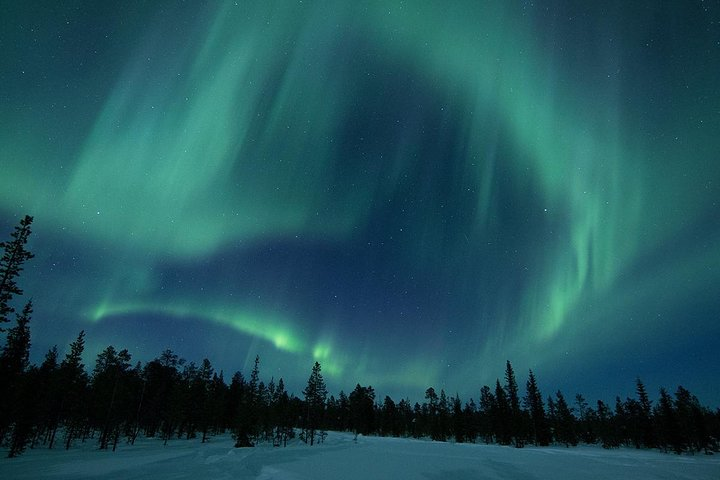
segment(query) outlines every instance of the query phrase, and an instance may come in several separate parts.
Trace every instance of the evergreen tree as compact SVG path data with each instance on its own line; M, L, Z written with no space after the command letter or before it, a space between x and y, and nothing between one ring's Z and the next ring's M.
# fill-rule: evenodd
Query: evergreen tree
M473 399L472 398L464 405L463 411L465 437L466 441L475 443L479 434L479 423L477 406Z
M582 394L576 394L576 404L578 408L579 418L577 423L578 425L578 434L581 441L588 444L593 444L597 442L596 426L598 419L595 411L588 404Z
M149 438L160 434L165 442L167 442L174 428L174 419L173 394L177 389L176 385L179 381L178 367L180 363L178 356L168 349L162 352L160 356L145 364L142 370L142 378L143 384L137 409L138 425Z
M398 404L398 411L400 426L400 431L402 436L409 436L413 435L413 430L415 419L413 414L413 410L411 405L409 399L402 399Z
M290 398L285 388L284 380L280 377L275 393L275 399L274 403L275 413L275 428L274 445L287 445L287 440L294 437L293 424L293 417L291 411Z
M396 404L391 397L386 396L382 404L379 426L380 435L385 436L390 435L394 437L398 437L401 435L400 428L400 421L398 409Z
M374 415L375 392L372 386L364 387L358 384L349 396L350 418L352 430L357 434L367 435L371 433L374 429L375 420Z
M524 399L524 405L530 416L530 439L535 445L546 446L550 443L551 437L542 399L542 395L537 384L534 374L530 369L528 380L526 384L526 396Z
M30 335L29 324L33 310L31 300L26 303L20 315L16 315L16 326L8 330L6 343L0 354L0 370L5 377L5 381L12 381L12 377L18 377L27 370L29 363Z
M524 434L523 421L520 406L519 391L513 368L509 360L506 361L505 382L505 393L506 391L509 407L509 423L510 435L516 447L523 447L525 441Z
M73 441L80 433L85 423L87 403L87 383L88 377L82 362L82 358L85 342L85 333L83 329L79 334L76 340L71 343L70 351L60 365L60 376L63 387L62 414L65 420L65 448L69 449Z
M652 405L650 401L644 385L640 378L636 378L636 390L638 397L637 408L635 411L637 418L637 425L640 437L639 440L646 448L652 448L656 446L655 433L653 429L652 416Z
M337 422L339 430L344 431L348 431L351 427L351 417L350 402L348 397L345 392L341 390L338 396L337 403Z
M494 410L492 413L494 434L497 442L502 445L510 445L512 442L512 414L510 404L508 400L506 390L500 384L499 379L496 380Z
M438 397L437 420L437 424L436 439L442 441L446 441L450 435L450 407L448 399L444 389L441 389L440 396Z
M675 395L676 399L675 402L678 419L681 441L691 452L710 451L712 441L711 441L705 419L706 413L696 397L683 387L679 385Z
M480 389L480 403L478 415L478 424L479 434L487 445L493 442L495 438L495 423L494 414L497 409L496 404L496 400L491 391L489 386L485 385Z
M52 436L59 421L61 401L61 386L58 372L59 370L57 346L53 346L46 354L43 362L37 372L36 379L32 382L36 390L34 394L37 399L37 403L35 423L37 427L32 441L31 448L38 442L46 445L54 440Z
M566 447L572 446L576 446L578 442L576 432L576 420L571 411L563 395L560 391L557 391L556 396L556 401L553 408L556 410L555 421L555 438L557 442L565 444Z
M195 425L202 434L201 443L205 443L208 437L209 432L214 424L214 414L215 410L211 393L221 395L220 391L214 388L217 377L209 359L204 358L202 364L193 380L191 387L191 401L190 408L197 407L197 415L195 419Z
M15 311L9 303L15 295L22 295L23 291L18 286L15 280L23 269L23 263L35 256L24 247L25 246L31 233L31 225L34 218L26 215L15 228L14 232L11 234L12 240L8 242L0 242L0 247L3 251L3 255L0 259L0 332L4 331L3 324L9 321L8 316Z
M249 381L245 384L240 397L240 402L238 410L236 433L236 447L248 447L253 446L258 434L259 412L259 356L256 356L254 366Z
M304 433L303 437L306 442L309 440L311 446L314 445L316 432L322 423L327 393L327 389L321 373L321 365L317 362L315 362L306 387L303 392L305 397L305 404L306 412Z
M598 420L597 431L599 439L603 448L617 448L619 445L619 441L615 426L615 422L612 413L607 405L599 399L597 405L597 416Z
M630 441L630 434L628 425L629 421L629 416L625 408L625 405L622 401L619 396L616 396L615 407L615 412L613 418L613 423L618 445L623 444L627 445Z
M96 357L96 364L91 377L90 384L92 395L92 406L91 411L93 426L100 430L98 441L100 450L108 449L112 442L114 451L121 432L122 422L128 420L127 408L128 404L129 383L126 378L131 366L130 362L131 356L125 348L119 352L112 346L108 346Z
M14 457L23 452L31 434L31 427L33 408L36 399L31 393L29 379L27 373L29 362L30 334L28 325L32 311L32 302L28 301L21 314L16 316L16 326L8 330L7 341L0 354L0 439L4 437L4 433L13 423L9 456Z
M462 408L462 403L457 392L456 395L451 401L452 407L452 430L456 443L464 443L469 437L467 429L468 425L468 418L466 418Z
M680 433L680 427L677 420L677 413L675 409L673 399L668 393L665 388L660 388L660 396L653 417L655 421L655 429L657 433L658 444L666 453L670 447L676 453L681 454L685 447L682 441Z

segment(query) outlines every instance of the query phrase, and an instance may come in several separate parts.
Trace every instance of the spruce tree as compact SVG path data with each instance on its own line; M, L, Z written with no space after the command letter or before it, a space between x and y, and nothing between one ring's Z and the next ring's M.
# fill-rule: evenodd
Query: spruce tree
M18 377L28 368L29 364L30 335L29 324L33 310L32 305L32 301L28 301L24 307L21 314L16 316L16 326L8 330L6 343L0 355L0 368L4 374L13 377Z
M36 397L32 394L27 372L29 364L30 332L28 326L32 310L32 302L28 301L21 314L16 316L16 326L8 330L7 341L0 355L0 439L12 424L12 431L9 456L13 457L22 453L29 440L33 406Z
M25 246L31 233L31 225L34 218L26 215L15 228L15 231L11 234L12 240L8 242L0 242L0 249L4 250L0 261L0 332L4 331L3 324L9 321L8 316L15 311L9 303L15 295L22 295L23 291L17 285L16 280L23 268L24 262L34 257L34 254L26 250Z
M678 424L677 413L675 409L673 399L668 393L665 388L660 388L660 396L653 416L656 422L655 427L659 445L666 453L670 447L674 452L679 454L683 452L684 448L680 433L680 427Z
M557 390L556 397L556 401L554 407L556 411L555 426L556 441L565 444L566 447L572 446L576 446L578 442L576 431L576 420L562 393Z
M551 437L542 399L542 395L537 384L536 379L531 369L526 385L526 396L524 400L525 407L528 411L530 416L530 439L535 445L546 446L550 443Z
M374 413L375 392L372 386L364 387L359 384L357 384L354 390L349 395L350 416L352 429L357 434L367 435L373 431L375 422Z
M65 448L69 449L84 423L86 402L87 384L87 377L82 360L85 342L85 334L84 329L71 344L70 349L60 366L60 374L63 387L62 414L65 419Z
M509 432L515 447L520 448L524 446L525 440L524 425L522 413L520 407L519 391L513 368L509 360L506 361L505 382L505 391L507 395L509 410Z
M249 382L245 383L240 396L235 434L236 438L235 447L249 447L254 446L258 431L259 411L259 356L256 356L253 370L252 370Z
M320 427L322 422L327 394L327 389L321 373L321 366L319 362L315 362L306 387L303 392L305 397L305 404L306 412L305 419L304 440L309 442L312 447L315 441L316 430Z
M485 385L480 389L480 402L478 416L478 425L479 433L487 445L493 442L495 438L495 421L494 416L496 412L496 400L491 391L489 386Z
M599 400L597 402L597 412L598 424L597 431L599 439L603 448L617 448L619 445L619 441L615 425L615 420L612 413L607 405L603 401Z
M499 379L496 379L494 411L492 417L494 422L493 427L496 440L500 445L510 445L512 442L512 414L506 391L500 384Z
M652 448L656 446L655 435L652 422L652 405L647 393L644 385L640 378L636 378L636 390L638 397L637 407L640 407L636 410L640 441L646 448Z
M680 426L680 433L683 444L692 452L709 451L712 440L711 440L706 423L706 412L700 404L696 396L692 394L682 386L678 386L675 396L676 398L675 402L678 419Z

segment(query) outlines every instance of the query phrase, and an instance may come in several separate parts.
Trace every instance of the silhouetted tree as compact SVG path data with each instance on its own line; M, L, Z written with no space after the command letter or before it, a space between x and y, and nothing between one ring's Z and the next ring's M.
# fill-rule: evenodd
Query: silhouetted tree
M0 439L12 420L12 433L10 442L9 457L14 457L22 453L31 437L32 423L36 398L32 393L32 386L31 379L28 374L30 339L29 323L32 311L32 302L28 301L21 314L16 316L16 326L8 330L7 341L0 355L0 416L2 420L0 431Z
M26 215L15 228L14 232L11 234L12 240L8 242L0 242L0 247L3 251L2 257L0 257L0 332L4 331L3 324L9 321L8 316L15 311L9 303L15 295L22 295L23 292L16 283L16 279L23 269L23 263L35 256L30 251L26 250L25 246L31 233L31 225L33 221L33 217Z
M583 442L589 444L593 444L597 442L597 435L596 431L598 420L596 413L592 407L590 407L582 394L576 394L576 403L578 410L579 417L577 422L579 439Z
M709 451L711 446L711 442L705 420L705 410L700 404L697 398L682 386L678 386L675 396L676 398L675 402L678 419L680 435L682 444L691 452Z
M60 420L60 409L62 401L61 385L59 375L58 352L57 347L53 346L46 354L43 362L37 371L35 379L32 383L35 390L34 395L37 400L37 406L35 416L35 422L36 428L31 447L40 441L44 446L53 442L57 424Z
M127 377L129 373L131 356L125 348L119 352L112 346L108 346L96 357L96 364L90 382L92 406L90 410L94 426L101 431L98 440L100 449L107 449L111 443L115 449L124 422L129 420L128 406L129 408L130 383Z
M638 397L638 401L634 410L636 419L639 437L638 442L648 448L652 448L656 446L655 433L653 429L652 414L652 405L650 401L644 385L640 378L636 378L636 390Z
M494 434L497 442L502 445L510 445L512 442L512 414L506 391L500 384L499 379L496 380L495 395L494 409L492 413L493 425Z
M249 447L254 445L258 432L258 427L259 417L258 413L259 399L259 357L256 356L254 367L249 380L243 387L240 392L235 435L236 442L235 447Z
M612 413L607 405L599 399L597 405L597 420L598 418L597 429L598 437L603 448L617 448L620 443L618 436L614 418Z
M487 445L491 443L495 440L495 423L494 414L497 409L496 400L491 391L489 386L485 385L480 389L480 402L478 414L478 424L479 434Z
M660 388L660 395L653 416L655 423L655 430L657 433L658 446L667 452L670 448L677 453L682 453L685 447L683 444L680 433L680 427L678 424L677 414L672 397L668 394L665 388Z
M321 373L321 365L317 362L315 362L306 387L303 392L305 397L306 416L303 437L306 442L309 440L311 447L315 441L316 431L322 423L327 392L324 380Z
M293 417L290 398L285 388L283 379L281 377L275 392L275 399L273 403L275 412L275 428L274 445L287 445L287 440L294 437L293 424Z
M576 426L576 420L571 411L562 393L557 390L556 399L553 409L555 410L554 421L554 428L555 440L559 443L565 444L566 447L572 446L576 446L578 442L575 426Z
M463 409L464 429L465 440L469 442L475 443L479 434L479 426L477 406L472 397L465 405Z
M17 417L25 399L20 394L24 381L24 376L29 365L30 332L28 326L32 312L32 300L25 305L21 314L16 316L16 325L8 331L6 344L0 352L0 439L2 439L10 427L13 419ZM11 451L11 455L15 457L15 452Z
M545 413L544 406L541 393L532 370L530 370L528 380L526 384L526 396L524 399L524 405L528 412L530 417L529 427L529 435L530 441L536 445L545 446L549 445L551 438L549 427Z
M87 413L87 403L88 377L82 362L82 358L85 342L85 333L83 329L75 340L70 345L70 351L60 365L60 375L62 386L63 398L61 408L61 414L65 421L65 448L69 450L73 440L78 436L85 424Z
M509 425L509 435L517 448L523 447L525 442L523 419L520 407L519 391L513 368L509 360L506 361L505 380L505 391L507 396L509 411L508 415Z

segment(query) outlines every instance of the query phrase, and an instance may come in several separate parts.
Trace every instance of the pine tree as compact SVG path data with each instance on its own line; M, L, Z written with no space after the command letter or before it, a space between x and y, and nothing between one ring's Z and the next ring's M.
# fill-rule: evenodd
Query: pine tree
M653 417L656 420L655 429L658 435L658 444L666 453L669 447L679 454L685 449L680 434L680 430L677 419L677 413L675 409L673 400L664 387L659 389L660 396Z
M58 353L57 346L53 346L46 354L45 358L38 371L38 379L36 383L39 387L37 391L38 405L37 420L38 428L37 435L33 442L42 441L43 445L49 444L51 449L54 442L55 436L60 419L61 408L62 404L62 385L59 373Z
M530 439L536 445L545 446L549 445L551 437L542 399L542 395L537 384L535 377L531 369L526 385L526 396L524 399L525 408L529 411L530 417Z
M596 430L597 416L594 410L588 404L582 394L576 394L576 404L578 408L579 417L578 428L580 439L587 444L595 444L597 440Z
M638 397L638 404L639 409L636 410L640 441L646 448L652 448L656 446L655 435L652 422L652 405L650 401L644 385L640 378L636 378L636 390Z
M615 420L608 406L603 401L599 400L597 401L598 435L599 439L603 448L617 448L619 445L619 441L615 425Z
M398 407L391 397L386 396L382 404L379 426L380 435L385 436L391 435L394 437L400 437L400 425Z
M6 344L3 348L0 354L0 370L2 370L3 374L12 377L16 377L22 374L28 368L29 364L30 335L29 324L33 310L32 300L27 302L20 315L16 315L16 326L8 330Z
M86 410L87 375L82 362L85 340L85 332L81 331L75 341L71 343L69 352L60 366L60 374L63 387L62 413L66 421L65 430L65 448L69 449L72 444L72 440L76 437L84 423Z
M480 389L480 403L478 415L478 423L479 433L487 445L494 441L495 429L494 430L495 422L494 415L497 409L496 406L496 400L491 391L489 386L485 385Z
M513 368L509 360L506 361L505 382L505 393L506 391L509 407L509 432L516 448L520 448L524 446L525 441L525 437L523 417L520 407L519 391Z
M495 390L495 408L492 416L494 421L493 427L496 440L500 445L510 445L512 442L512 416L510 404L508 400L506 390L502 387L497 378Z
M317 362L315 362L306 387L303 392L305 397L305 404L306 412L304 433L303 437L306 442L309 440L311 447L315 441L316 431L321 425L327 394L327 389L321 373L321 365Z
M452 430L456 443L464 443L468 438L468 419L465 415L462 408L462 404L458 394L456 392L456 396L452 398L451 402L452 406Z
M122 421L127 419L127 412L123 409L127 405L128 385L126 377L131 366L130 362L131 356L125 348L119 352L112 346L108 346L96 357L96 364L92 374L90 384L92 395L92 407L91 411L93 425L101 431L98 440L100 450L108 449L111 443L116 447Z
M259 356L256 356L253 370L252 370L249 382L245 384L240 397L240 403L237 412L236 442L235 447L253 447L258 433L259 409L259 392L258 388L259 382Z
M437 423L437 439L441 441L447 441L448 437L450 434L450 407L448 399L444 389L441 389L440 395L438 398Z
M3 432L13 425L10 445L9 456L14 457L19 455L23 452L31 434L33 407L36 399L31 390L27 372L29 364L30 332L28 326L32 312L32 302L28 301L21 314L16 316L16 326L8 330L7 342L0 354L0 439Z
M355 434L367 435L373 431L375 422L374 413L375 392L372 386L364 387L359 384L357 384L354 390L350 394L348 398L349 400L351 427Z
M201 366L198 370L197 376L193 380L191 387L191 396L192 400L191 405L197 407L197 412L196 425L202 434L201 443L205 443L213 423L213 412L214 412L211 395L213 390L214 370L209 359L204 358Z
M683 387L678 386L675 396L676 397L675 404L680 426L680 433L683 444L692 452L709 451L711 442L705 419L706 413L696 397Z
M290 398L285 388L283 379L280 377L275 393L275 399L274 403L275 409L276 426L274 444L278 446L281 444L287 447L287 440L294 437L293 420L291 411Z
M0 259L0 332L4 331L1 324L9 322L8 316L15 311L9 303L15 295L22 295L23 291L18 286L15 280L23 269L24 262L34 257L34 254L26 250L25 246L31 233L31 225L34 218L26 215L15 228L15 231L11 234L12 240L8 242L0 242L0 247L3 251L3 255Z
M555 428L555 437L557 442L565 444L566 447L572 446L576 446L578 442L576 431L576 420L571 411L563 395L560 391L557 391L556 396L556 400L554 407L556 411Z

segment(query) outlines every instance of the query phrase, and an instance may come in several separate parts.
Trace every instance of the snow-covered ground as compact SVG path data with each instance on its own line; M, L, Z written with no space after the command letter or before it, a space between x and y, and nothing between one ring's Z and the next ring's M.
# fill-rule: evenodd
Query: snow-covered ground
M655 479L720 480L720 455L681 456L628 449L606 451L599 447L580 447L567 449L561 447L516 449L508 447L430 442L404 439L361 437L355 442L352 434L331 432L324 444L310 447L296 441L286 448L260 447L236 450L229 436L216 437L206 444L195 441L175 440L164 446L158 439L144 439L132 446L121 445L115 453L95 450L95 441L66 451L61 449L50 451L42 448L28 451L21 457L13 459L0 458L0 479L71 479L94 478L123 479L319 479L453 479L457 480L474 479L632 479L636 480Z

